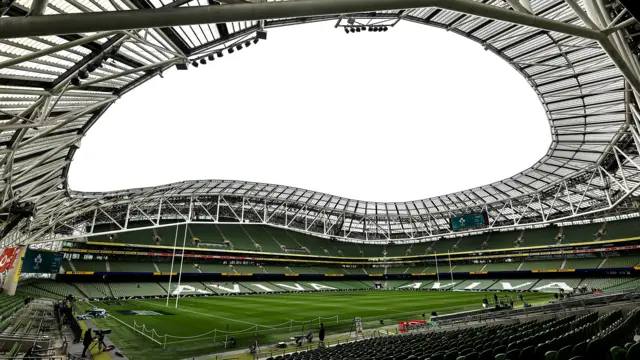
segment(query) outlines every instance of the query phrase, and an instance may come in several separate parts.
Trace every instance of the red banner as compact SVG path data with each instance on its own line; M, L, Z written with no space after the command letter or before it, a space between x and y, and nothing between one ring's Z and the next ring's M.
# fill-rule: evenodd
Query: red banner
M0 256L0 273L4 273L4 272L13 268L15 260L19 253L20 248L5 248Z

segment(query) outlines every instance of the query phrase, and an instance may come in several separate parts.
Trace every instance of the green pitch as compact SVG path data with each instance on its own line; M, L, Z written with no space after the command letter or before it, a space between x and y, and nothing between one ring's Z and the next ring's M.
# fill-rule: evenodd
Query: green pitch
M179 300L179 307L175 309L175 298L170 299L168 308L165 300L140 300L93 302L94 307L105 308L115 318L94 319L98 327L114 329L109 337L132 360L155 360L182 359L225 351L221 343L227 331L238 340L238 349L246 349L251 342L257 340L261 346L289 340L293 336L313 330L317 335L318 323L322 320L327 330L327 335L349 332L354 317L361 317L365 330L380 326L380 319L387 326L402 320L422 319L421 314L435 311L440 314L479 309L486 293L490 299L494 293L468 292L381 291L309 293L185 298ZM551 299L551 295L542 293L526 293L525 301L535 303ZM142 324L148 330L153 329L156 333L146 332L154 341L136 332L125 324L141 329Z

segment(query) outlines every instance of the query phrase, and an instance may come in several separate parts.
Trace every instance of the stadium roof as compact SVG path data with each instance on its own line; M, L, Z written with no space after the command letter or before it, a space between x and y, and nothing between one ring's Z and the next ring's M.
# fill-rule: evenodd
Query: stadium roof
M0 135L2 207L7 219L4 225L4 244L89 235L97 223L113 223L117 232L126 230L130 221L143 221L154 227L174 221L228 221L263 222L329 236L382 241L425 238L449 233L448 219L454 214L487 211L491 228L555 221L616 211L637 211L634 201L640 187L637 128L639 115L636 98L640 85L637 42L633 36L640 28L634 17L619 2L602 3L592 0L463 0L341 1L308 0L254 4L243 0L212 1L204 0L19 0L2 2L0 25ZM512 65L529 83L546 109L553 139L547 154L531 167L507 179L487 185L442 196L401 203L364 202L286 186L236 181L205 180L102 193L77 192L67 187L68 168L83 136L116 99L175 65L207 59L221 51L260 38L269 28L335 19L337 27L393 26L402 20L441 28L474 40ZM20 218L13 209L32 202L37 206L33 219ZM500 154L491 154L485 159L499 165ZM127 10L163 8L133 15ZM120 29L154 27L138 30Z

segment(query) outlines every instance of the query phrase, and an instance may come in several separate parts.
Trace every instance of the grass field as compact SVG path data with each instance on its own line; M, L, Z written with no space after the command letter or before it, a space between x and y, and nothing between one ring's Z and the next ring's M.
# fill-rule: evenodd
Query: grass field
M94 319L100 328L110 328L115 331L108 337L132 360L156 360L181 359L224 351L221 342L227 329L238 339L238 348L243 349L256 340L262 345L272 344L278 341L287 341L290 337L312 329L316 335L320 316L329 335L350 331L354 317L361 317L365 330L380 326L380 320L384 320L385 325L404 320L420 319L423 312L429 314L433 311L443 314L480 308L485 294L492 298L493 293L469 292L362 291L349 292L306 293L239 296L198 297L180 299L179 308L175 309L175 298L170 301L169 307L165 307L165 300L136 300L90 303L94 306L107 309L114 318ZM166 348L135 332L122 323L133 325L134 321L139 325L144 324L147 329L153 329L162 337L159 341L164 344L164 335L168 333ZM525 301L532 303L550 300L552 295L543 293L525 293ZM150 311L165 313L165 315L132 315L131 311L143 312ZM206 336L197 337L208 332Z

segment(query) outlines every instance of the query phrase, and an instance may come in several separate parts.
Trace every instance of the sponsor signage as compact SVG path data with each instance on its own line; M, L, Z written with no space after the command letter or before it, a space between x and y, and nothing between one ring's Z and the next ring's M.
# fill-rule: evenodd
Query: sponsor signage
M95 273L91 271L66 271L65 274L70 275L92 275Z
M2 250L2 254L0 257L0 273L4 273L6 271L13 269L15 261L19 254L21 248L6 248Z
M119 313L123 315L130 316L161 316L174 315L173 313L165 312L167 311L157 310L115 310Z

